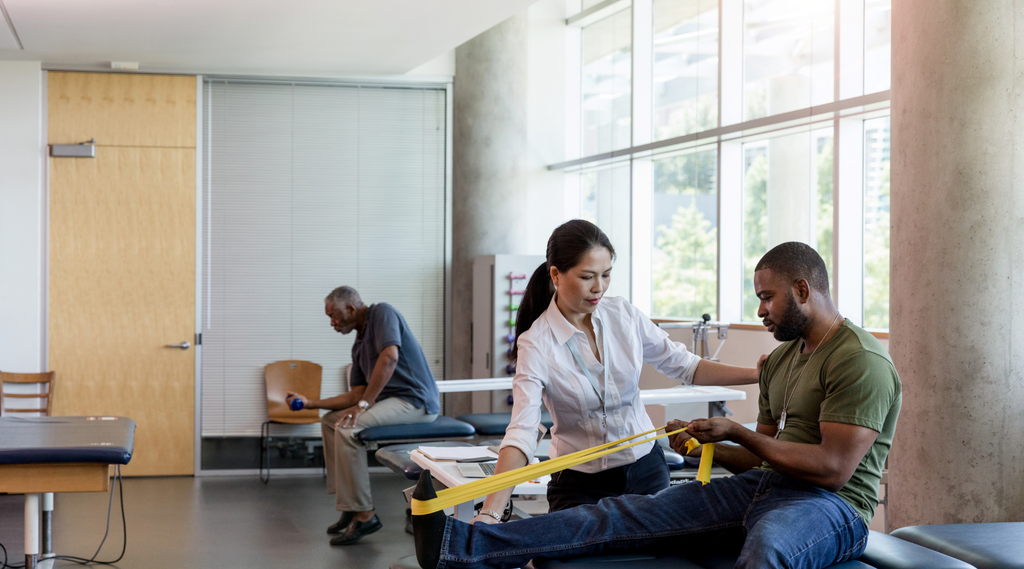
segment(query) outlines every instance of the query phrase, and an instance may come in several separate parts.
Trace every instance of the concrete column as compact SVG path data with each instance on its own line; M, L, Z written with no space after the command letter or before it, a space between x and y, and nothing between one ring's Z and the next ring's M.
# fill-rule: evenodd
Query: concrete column
M1024 109L1024 0L902 0L893 3L892 54L891 353L903 382L903 406L889 463L890 527L937 523L1023 521L1024 515L1024 296L1024 157L1024 121L1017 123Z
M470 378L472 295L472 264L474 256L482 254L522 254L527 252L527 171L527 42L528 18L525 11L456 48L456 73L453 103L453 287L452 372L455 379ZM453 415L469 412L470 398L446 396L446 413Z

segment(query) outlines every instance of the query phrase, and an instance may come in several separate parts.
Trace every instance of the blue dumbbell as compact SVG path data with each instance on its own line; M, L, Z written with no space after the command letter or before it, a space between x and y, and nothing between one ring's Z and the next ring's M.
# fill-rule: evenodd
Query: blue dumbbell
M296 397L297 398L293 398L290 404L290 408L294 411L299 411L304 408L304 404L302 400Z

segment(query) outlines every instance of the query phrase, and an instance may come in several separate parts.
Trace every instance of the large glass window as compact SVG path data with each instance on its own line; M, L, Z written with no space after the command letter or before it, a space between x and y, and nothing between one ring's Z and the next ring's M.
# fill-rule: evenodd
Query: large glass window
M716 175L717 165L717 151L713 149L653 160L654 176L651 219L653 252L652 259L653 317L695 317L706 313L715 315L717 306L717 263L718 247L717 224L718 212Z
M644 2L581 0L583 10L601 5L601 11L568 21L570 61L579 65L567 78L571 84L567 161L554 167L574 170L566 176L570 207L578 200L581 216L597 222L612 238L620 254L613 286L642 310L656 317L695 318L707 312L722 320L756 322L757 301L753 289L754 266L769 248L788 240L811 244L825 260L838 307L855 321L873 329L888 328L889 201L889 104L878 96L891 89L891 0L651 0Z
M581 172L580 179L581 217L599 226L609 238L616 251L616 257L611 285L607 294L630 298L631 270L630 246L631 242L631 170L629 161L624 161Z
M744 144L743 215L743 257L742 320L757 321L758 299L754 296L753 275L757 262L772 247L787 241L801 241L814 247L823 258L831 276L833 240L833 128L827 127Z
M586 156L628 147L631 143L631 61L632 25L631 10L625 10L584 28L582 34L582 155Z
M890 89L891 49L891 0L865 0L865 21L864 25L865 41L864 84L866 94Z
M719 30L718 0L655 0L653 6L654 16L653 64L654 138L660 140L715 128L718 122L718 77L719 67L718 54Z
M864 327L888 329L889 323L890 181L890 117L882 117L865 121L864 125L865 139L864 157L865 161L864 192Z
M744 0L744 120L751 120L834 101L834 2L818 0Z

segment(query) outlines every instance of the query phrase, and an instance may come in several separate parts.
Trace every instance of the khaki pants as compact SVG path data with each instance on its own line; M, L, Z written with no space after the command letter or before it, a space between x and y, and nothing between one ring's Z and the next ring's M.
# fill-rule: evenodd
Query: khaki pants
M356 436L363 429L377 426L433 422L437 414L427 414L425 408L419 408L400 398L394 397L381 400L359 416L355 428L343 428L334 426L342 417L342 411L333 411L323 416L321 420L325 460L327 472L327 492L336 496L336 510L358 512L373 510L366 447Z

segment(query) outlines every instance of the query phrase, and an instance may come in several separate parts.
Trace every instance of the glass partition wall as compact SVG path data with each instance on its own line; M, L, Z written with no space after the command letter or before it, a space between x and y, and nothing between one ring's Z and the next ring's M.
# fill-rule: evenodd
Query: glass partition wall
M585 7L602 18L569 18L566 25L579 27L579 92L570 103L579 107L579 159L549 167L566 171L567 184L580 192L580 215L610 231L620 256L615 268L622 288L617 292L654 317L690 319L706 314L732 322L759 322L752 281L754 265L767 250L783 241L798 240L812 245L824 258L839 308L855 322L872 329L888 328L890 0L626 0L597 2Z

